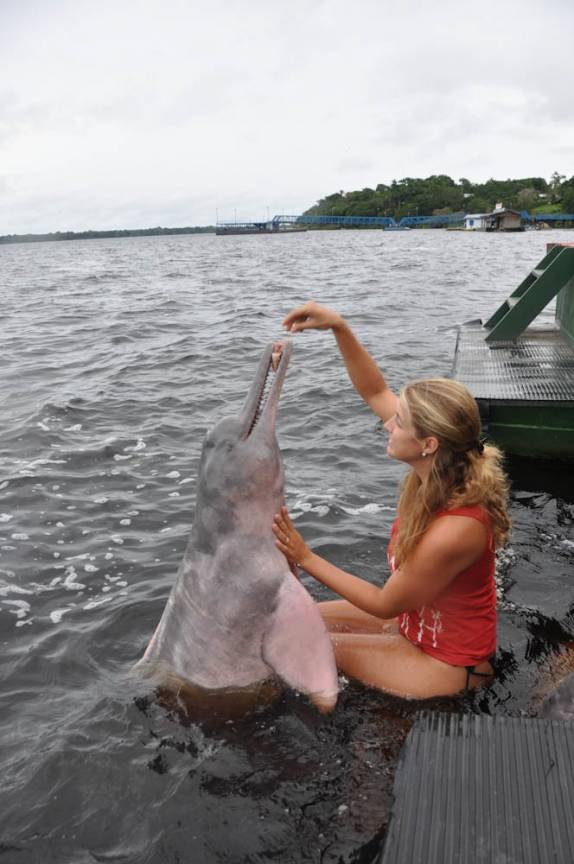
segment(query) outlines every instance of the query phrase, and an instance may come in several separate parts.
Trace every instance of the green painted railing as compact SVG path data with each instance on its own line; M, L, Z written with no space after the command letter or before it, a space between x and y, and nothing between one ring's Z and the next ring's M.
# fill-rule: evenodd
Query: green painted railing
M554 297L560 294L557 306L557 319L564 330L570 337L574 339L574 247L555 246L548 253L515 290L501 305L484 325L489 332L484 339L489 343L516 339Z

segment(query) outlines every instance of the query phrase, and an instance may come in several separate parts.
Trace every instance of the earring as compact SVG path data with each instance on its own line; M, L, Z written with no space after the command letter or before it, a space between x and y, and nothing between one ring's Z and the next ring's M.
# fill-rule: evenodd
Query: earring
M428 455L427 452L428 451L422 451L421 455L422 457L426 457Z

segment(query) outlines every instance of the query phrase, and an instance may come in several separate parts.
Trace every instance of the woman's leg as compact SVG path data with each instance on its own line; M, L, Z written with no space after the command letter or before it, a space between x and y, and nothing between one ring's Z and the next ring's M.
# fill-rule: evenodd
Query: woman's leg
M328 631L332 633L375 633L398 632L398 624L397 619L382 619L365 612L345 600L324 601L317 604Z
M405 698L424 699L444 695L454 695L465 689L467 674L465 667L452 666L426 654L400 634L386 633L356 633L334 632L331 637L333 643L338 670L368 685ZM486 681L471 677L470 687ZM477 670L483 666L489 664L478 664Z

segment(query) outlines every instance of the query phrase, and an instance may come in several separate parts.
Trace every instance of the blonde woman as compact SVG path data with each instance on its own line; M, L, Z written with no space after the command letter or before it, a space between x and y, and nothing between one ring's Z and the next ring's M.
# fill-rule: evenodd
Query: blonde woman
M464 386L452 380L438 378L409 383L397 397L389 388L377 365L339 314L312 301L288 313L283 325L292 333L311 329L332 330L353 384L374 413L383 420L389 435L387 454L411 466L400 493L397 518L393 525L388 554L390 575L382 588L342 570L313 553L293 526L285 507L275 518L273 530L278 548L293 562L344 599L319 604L333 642L339 670L366 684L400 696L423 699L473 688L492 679L496 637L495 548L505 542L510 528L507 506L508 489L498 449L480 442L480 420L475 400Z

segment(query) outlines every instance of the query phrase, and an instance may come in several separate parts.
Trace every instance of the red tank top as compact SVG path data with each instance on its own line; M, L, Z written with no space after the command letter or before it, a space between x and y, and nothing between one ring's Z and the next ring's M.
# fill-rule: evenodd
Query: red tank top
M441 511L435 517L458 515L475 518L488 528L488 538L481 556L473 565L458 574L445 590L433 603L399 615L399 627L402 634L426 653L452 665L461 666L475 665L491 657L496 651L496 592L494 579L495 555L489 515L479 506L473 506ZM396 569L393 557L390 551L397 528L398 518L392 527L388 556L391 573Z

